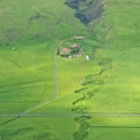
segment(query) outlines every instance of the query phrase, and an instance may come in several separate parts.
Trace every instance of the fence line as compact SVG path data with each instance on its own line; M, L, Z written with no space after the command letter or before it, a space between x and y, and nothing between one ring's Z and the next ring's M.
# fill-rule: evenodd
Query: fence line
M55 117L59 116L62 117L60 116L64 117L77 116L77 117L80 116L84 116L99 117L140 117L140 113L95 113L89 114L91 113L87 114L86 113L84 114L85 113L80 114L68 113L69 114L65 113L57 113L59 114L55 113L36 113L32 114L26 113L20 113L22 114L18 113L20 114L0 114L0 117L6 117L8 116L19 117L23 116L30 117L36 116L34 117L39 116L39 117L48 116L57 116Z

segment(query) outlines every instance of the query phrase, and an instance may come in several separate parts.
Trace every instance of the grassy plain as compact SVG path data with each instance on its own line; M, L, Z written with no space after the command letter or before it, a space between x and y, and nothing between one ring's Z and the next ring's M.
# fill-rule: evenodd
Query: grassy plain
M0 17L1 21L0 32L1 30L0 39L0 63L1 67L0 72L1 73L0 80L0 113L21 113L27 110L40 103L45 101L47 106L48 102L56 97L56 91L55 66L54 53L56 49L60 47L62 42L66 39L73 37L74 34L81 34L83 35L88 34L85 26L80 23L77 19L73 17L73 11L69 8L63 4L62 0L56 1L39 1L37 2L33 0L31 1L18 1L16 0L12 2L10 1L1 1L1 15ZM75 125L74 120L70 118L60 117L61 118L53 117L38 117L34 121L34 117L26 118L19 118L15 119L12 117L0 117L0 124L1 122L0 131L0 139L47 139L65 139L64 137L72 139L73 135L73 129ZM85 61L82 57L75 61L70 59L68 65L67 61L57 57L58 68L59 72L59 97L65 96L70 93L72 94L75 88L76 88L84 74L76 74L80 71L81 65L81 61ZM58 107L58 103L54 101L52 103L52 109L49 105L50 110L54 113L57 113ZM65 99L63 99L60 105L60 110L67 112L69 111L66 105L66 101L62 104ZM49 130L46 130L46 126L42 126L46 122ZM70 71L70 67L74 67L72 71ZM70 125L72 125L71 132L70 131ZM65 127L69 129L69 131L63 128ZM40 14L40 17L37 17L38 13ZM69 105L71 105L71 101L69 101ZM67 137L63 135L67 133ZM77 67L77 62L80 67ZM69 83L72 83L72 88ZM66 66L64 70L64 65ZM56 123L58 124L56 128ZM69 66L69 70L67 67Z
M6 0L0 2L0 73L0 113L21 113L31 108L30 113L89 113L140 113L139 106L140 92L139 83L140 71L139 59L140 47L139 49L140 39L139 10L140 2L137 0L133 1L127 0L108 0L105 4L105 10L103 15L99 22L95 21L86 26L82 24L73 16L74 11L65 5L62 0L50 0L38 1L32 0L28 1L16 0ZM92 118L80 117L51 116L39 117L20 117L12 121L12 117L0 117L0 140L20 140L24 139L37 140L94 140L92 139L101 140L140 140L140 121L139 117L90 117ZM73 43L79 43L84 51L84 55L78 58L66 59L54 55L55 50L64 44L68 45ZM71 39L74 34L86 36L84 40L79 40ZM46 102L36 109L31 107L43 102ZM85 56L87 53L90 57L90 61L86 61ZM58 88L56 84L58 79Z
M98 50L97 54L97 60L99 56L108 57L112 60L111 68L110 71L106 71L105 75L110 77L102 87L100 91L96 94L89 106L89 110L94 112L119 113L140 113L139 104L140 95L139 80L140 74L139 70L140 66L138 62L140 59L139 55L140 51L139 43L140 45L140 41L139 20L140 22L139 13L140 5L139 1L113 1L109 0L107 6L108 4L105 14L108 18L108 20L112 21L113 30L111 36L112 36L107 45L105 49ZM93 125L102 127L94 127L90 130L90 134L88 140L96 139L101 140L110 140L114 139L119 140L136 140L140 139L140 128L139 130L140 122L139 117L99 117L95 118L93 117L90 122L98 122Z

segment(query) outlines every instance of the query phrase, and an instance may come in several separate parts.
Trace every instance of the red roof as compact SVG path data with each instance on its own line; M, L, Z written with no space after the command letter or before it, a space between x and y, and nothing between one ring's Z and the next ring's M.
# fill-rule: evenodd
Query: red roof
M62 49L64 53L65 52L69 52L70 50L70 49L65 47L65 48Z

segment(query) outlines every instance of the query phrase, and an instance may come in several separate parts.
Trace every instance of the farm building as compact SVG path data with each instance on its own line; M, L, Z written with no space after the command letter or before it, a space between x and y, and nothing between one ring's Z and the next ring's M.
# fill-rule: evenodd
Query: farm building
M76 44L73 44L69 47L65 47L58 50L57 54L63 57L69 57L69 56L73 57L77 55L81 54L81 50L80 45L79 45L75 43Z
M82 36L79 36L75 34L74 37L74 39L84 39L86 37Z
M84 36L74 36L75 39L84 39Z
M70 48L80 48L80 45L79 45L75 43L71 45Z
M64 57L68 57L70 54L70 50L71 52L70 48L65 47L59 50L59 55Z

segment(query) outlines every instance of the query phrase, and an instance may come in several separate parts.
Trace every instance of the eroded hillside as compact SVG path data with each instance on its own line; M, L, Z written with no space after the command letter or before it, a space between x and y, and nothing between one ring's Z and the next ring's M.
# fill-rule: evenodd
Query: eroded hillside
M86 24L96 19L100 18L102 13L104 9L103 5L101 0L66 0L65 4L66 4L77 11L75 13L75 17L76 17L80 19L82 23Z

